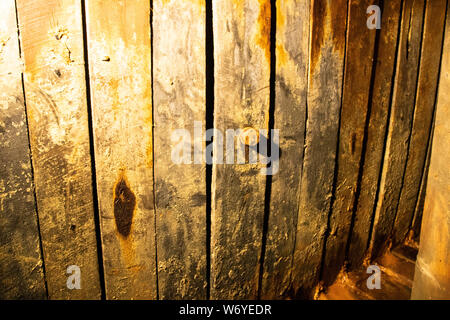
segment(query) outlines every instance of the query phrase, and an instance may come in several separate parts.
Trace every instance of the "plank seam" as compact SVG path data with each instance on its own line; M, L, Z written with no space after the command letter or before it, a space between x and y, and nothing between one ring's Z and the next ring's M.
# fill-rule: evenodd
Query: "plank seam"
M154 81L154 61L153 38L153 0L149 0L150 2L150 17L149 15L150 23L150 42L151 76L151 94L152 116L152 155L156 155L155 154L154 129ZM156 193L155 170L155 157L153 156L152 160L153 190L152 188L153 198L154 224L154 230L155 252L155 265L156 287L156 300L160 300L159 293L159 288L158 265L157 226L156 200Z
M206 15L205 26L205 57L206 61L205 65L206 79L205 89L206 93L205 95L206 99L205 102L206 106L205 115L206 130L213 129L214 127L214 76L214 37L212 0L206 0L205 15ZM206 281L207 285L206 290L206 299L210 300L211 255L211 221L212 199L212 177L213 173L212 168L212 164L206 164L206 244ZM214 141L214 135L211 138L210 144L213 145ZM211 153L211 158L214 159L213 150Z
M92 110L89 65L89 56L86 21L87 21L86 10L86 4L84 0L80 2L81 4L83 43L83 50L85 71L86 93L86 100L88 121L89 139L89 144L91 164L92 186L94 217L95 232L97 247L98 267L100 284L101 294L101 300L106 300L106 287L104 274L103 257L102 241L100 223L100 219L97 187L95 154L94 137L93 127Z
M272 134L271 130L274 128L275 102L276 66L276 34L277 26L276 28L277 20L277 0L270 0L270 65L269 88L269 119L267 136L268 136L267 148L269 156L271 158ZM257 296L259 300L261 295L264 266L264 261L266 248L268 228L270 212L270 201L272 190L272 175L269 169L273 164L270 161L267 165L269 174L266 176L263 223L262 236L261 254L260 252L258 283Z

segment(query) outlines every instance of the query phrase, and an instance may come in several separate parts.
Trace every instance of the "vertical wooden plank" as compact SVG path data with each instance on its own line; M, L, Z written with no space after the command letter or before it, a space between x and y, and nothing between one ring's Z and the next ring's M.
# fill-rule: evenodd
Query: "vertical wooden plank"
M187 129L193 139L192 145L199 145L204 151L205 109L205 0L194 1L156 0L153 4L153 39L155 126L155 178L156 200L156 221L158 256L158 273L159 295L160 299L206 299L206 171L204 160L199 163L177 164L172 161L171 155L178 141L173 141L171 136L175 129ZM200 124L203 134L197 135L194 131L194 120Z
M276 45L276 71L274 128L280 129L280 147L282 155L279 161L279 172L273 176L270 202L270 206L264 263L264 271L261 292L261 298L268 299L279 299L284 297L289 289L299 203L300 183L302 164L305 126L308 64L310 0L282 0L277 2Z
M35 205L32 171L22 84L22 69L20 57L15 2L14 0L5 0L0 2L0 147L0 227L1 231L0 244L0 299L46 299L46 292L39 240L39 235Z
M215 70L215 103L214 126L224 134L228 128L236 130L250 127L256 130L268 128L269 118L270 52L270 35L271 5L269 0L250 0L240 1L218 0L213 3L214 52ZM264 200L266 176L260 174L260 169L266 167L261 164L217 164L213 166L211 228L211 299L249 299L257 296L264 211ZM217 137L214 141L214 150L218 150L219 145Z
M17 0L23 53L25 60L25 89L35 180L37 203L44 256L49 298L54 299L99 299L101 294L100 287L96 238L95 233L88 123L83 46L81 2L73 0ZM67 288L67 267L76 264L81 270L81 290L71 290Z
M450 144L450 55L450 15L447 8L447 17L445 31L445 38L440 76L436 109L436 116L433 141L424 211L423 222L420 239L420 246L412 291L412 299L450 299L450 200L448 194L450 187L450 173L449 169L450 155L446 147Z
M331 284L335 279L344 263L349 235L358 182L369 99L372 71L376 30L372 30L367 27L367 8L371 5L377 5L378 1L368 0L349 0L349 9L345 71L341 112L339 146L337 157L337 175L335 197L330 218L329 234L326 240L325 257L323 272L323 279L326 284Z
M156 299L156 281L153 180L151 61L150 16L150 8L149 1L119 1L109 2L98 0L87 1L86 12L90 74L90 82L93 117L95 155L105 277L106 299Z
M370 102L370 107L369 124L367 130L367 139L360 190L354 220L348 255L349 263L349 267L359 268L364 258L368 244L372 219L375 206L375 202L383 155L386 131L391 94L393 85L393 77L396 53L401 10L401 1L385 1L382 14L381 28L377 46L375 73L372 88L372 98Z
M329 1L313 0L311 14L311 35L308 89L307 126L300 199L300 205L298 216L292 280L295 293L300 297L311 297L311 291L318 281L324 240L331 200L334 173L342 91L347 13L347 0Z
M408 155L404 177L404 181L400 196L394 228L394 241L398 243L404 240L410 228L416 204L423 172L427 149L427 145L433 116L439 71L447 0L428 0L426 6L419 74L416 97L416 103L414 113L414 119L410 141Z
M371 244L373 256L377 255L391 235L400 194L406 162L414 109L416 88L418 75L419 55L420 51L424 11L424 0L404 0L398 54L397 60L396 73L387 140L379 192L379 196L376 208Z
M431 130L428 143L425 162L423 175L421 180L417 203L415 208L414 215L411 228L412 232L413 239L419 243L420 241L420 234L422 222L424 206L426 197L427 182L428 180L430 162L434 128L434 119L433 117Z

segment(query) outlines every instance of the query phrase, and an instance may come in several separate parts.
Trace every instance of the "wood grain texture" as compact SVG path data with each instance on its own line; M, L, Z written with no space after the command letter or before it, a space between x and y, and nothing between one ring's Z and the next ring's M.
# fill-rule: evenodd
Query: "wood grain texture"
M156 280L153 175L152 118L151 61L150 16L150 6L148 1L119 1L109 2L98 0L87 1L86 7L91 96L93 113L93 126L98 197L100 214L106 293L106 299L156 299Z
M0 2L0 168L0 299L45 299L47 295L44 280L43 266L39 241L39 232L37 222L37 214L35 207L34 189L29 146L27 125L22 84L22 67L20 57L15 4L14 0L5 0Z
M375 215L374 226L371 243L371 250L372 256L376 256L391 237L405 169L414 111L416 87L417 83L419 59L424 11L424 0L406 0L403 4L403 9L396 72L387 139L378 200Z
M449 170L450 154L444 147L450 145L450 121L449 116L450 108L450 16L447 6L447 14L445 32L445 38L440 76L436 109L436 116L431 157L423 218L423 222L420 240L420 247L416 264L416 268L412 292L412 299L450 299L450 201L448 194L450 187L450 174Z
M274 128L280 129L280 147L282 156L279 160L280 171L273 176L270 203L270 210L268 224L261 295L262 299L282 299L290 288L290 281L298 211L305 128L308 62L309 56L309 32L310 0L277 1L276 50L275 111Z
M371 223L374 213L376 197L383 156L390 101L393 84L393 77L397 48L397 44L401 10L401 1L386 1L383 8L381 28L377 46L375 73L372 88L372 98L370 102L369 124L367 130L367 137L360 191L357 204L349 247L348 256L349 268L359 268L364 259L369 240Z
M178 141L171 140L171 134L177 129L187 129L190 133L193 143L205 150L204 136L205 132L206 107L205 94L206 90L205 69L205 1L158 1L153 1L154 94L155 134L154 138L155 158L156 220L158 254L158 270L159 298L164 299L206 299L206 171L205 163L177 164L172 161L171 155ZM194 120L201 124L203 134L196 135L194 131Z
M228 128L236 130L251 127L257 130L268 128L269 118L270 44L271 5L269 0L254 0L238 1L220 0L213 3L214 52L215 70L215 102L214 127L225 133ZM249 299L257 297L264 211L264 198L266 177L259 172L265 165L259 164L213 164L211 228L211 299ZM218 139L214 139L214 150L218 150ZM217 160L217 151L213 156Z
M426 5L421 55L413 123L404 178L403 187L401 191L394 228L394 242L399 243L403 241L410 229L419 192L421 180L423 174L425 161L427 150L427 145L431 127L435 102L442 48L442 43L447 2L446 0L427 0Z
M37 201L49 299L100 299L100 287L96 238L95 233L91 166L89 146L88 115L87 111L82 29L82 16L80 2L74 0L52 1L36 0L19 0L17 3L23 54L25 59L25 90ZM78 265L81 270L81 290L69 290L66 285L68 275L66 268L71 265Z
M363 148L363 144L368 107L373 63L376 29L372 30L367 27L367 18L366 9L373 4L377 6L378 2L371 0L350 0L349 4L345 72L343 83L343 93L340 120L339 147L337 157L337 175L335 197L329 222L330 231L326 240L325 257L323 269L323 279L326 284L331 284L338 274L344 263L349 236L358 183L359 173Z
M347 1L343 0L335 1L327 1L313 0L312 4L311 17L311 31L307 118L307 126L300 199L292 274L293 290L298 297L311 298L313 287L318 283L324 240L330 208L333 184L342 90L347 14Z

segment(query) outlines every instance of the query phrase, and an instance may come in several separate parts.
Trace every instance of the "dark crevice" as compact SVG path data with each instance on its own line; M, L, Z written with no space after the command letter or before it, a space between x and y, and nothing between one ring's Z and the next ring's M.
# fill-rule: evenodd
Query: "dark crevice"
M368 137L369 126L372 114L372 109L375 79L376 75L379 49L380 37L381 30L377 28L376 32L374 45L373 52L373 61L372 65L370 85L368 97L368 102L366 119L365 123L363 140L362 144L362 148L357 181L357 188L355 192L354 202L352 206L352 214L351 221L345 252L345 261L348 261L349 257L349 253L350 245L352 241L353 237L352 238L357 211L360 194L366 156ZM381 17L383 16L384 8L384 0L379 0L379 6L381 10ZM372 216L369 221L370 224L373 217Z
M378 204L378 200L380 196L380 192L382 180L388 140L390 125L390 121L392 110L392 104L394 91L395 81L397 74L397 69L399 50L401 36L403 13L405 4L403 0L400 6L399 20L398 27L397 35L398 34L393 68L393 72L391 80L391 85L390 92L389 103L386 120L387 121L384 136L382 155L379 172L377 186L377 190L375 196L371 222L368 239L369 239L366 246L366 251L370 249L371 243L376 239L373 239L374 234L374 230L376 215L376 211Z
M106 299L106 292L103 261L103 255L101 233L99 209L96 174L95 153L93 120L92 116L93 114L91 97L90 82L89 59L87 28L87 24L86 5L85 1L82 1L81 9L82 9L83 44L85 67L86 98L89 130L90 152L91 164L92 186L93 200L94 218L97 249L98 267L101 292L101 298L102 300Z
M427 137L428 136L426 149L427 151L422 168L422 173L420 181L422 186L426 182L427 178L426 174L427 168L426 169L427 160L430 156L433 131L435 121L437 104L439 89L440 78L442 70L442 58L444 54L445 31L446 29L448 9L448 0L447 0L446 9L444 16L443 35L441 45L441 49L439 66L437 77L437 82L434 100L432 121L430 127ZM413 221L416 213L412 215L409 225L409 228L412 228ZM416 202L414 208L417 208L418 202L420 197L418 192L418 196L416 198ZM430 0L428 0L427 3L428 4ZM419 190L420 193L420 187Z
M270 92L269 97L269 114L268 133L267 131L268 139L267 147L268 153L268 157L271 158L272 142L272 129L274 129L275 100L276 70L276 31L277 15L276 0L271 0L270 3L271 10L270 11L270 69L269 88ZM270 203L272 188L272 177L271 170L268 169L266 178L263 222L262 239L259 267L258 290L258 298L261 297L263 274L264 270L264 262L266 250L266 246L270 211ZM273 164L269 162L266 167L270 168Z
M150 0L150 43L151 51L150 55L151 63L151 94L152 116L152 155L156 154L155 153L154 124L154 109L155 111L154 102L154 71L153 40L153 0ZM152 171L153 183L152 187L153 197L154 223L154 237L155 259L155 265L156 287L156 299L159 300L159 282L158 261L157 228L157 223L156 200L156 194L155 171L155 161L153 156Z
M344 62L342 70L342 82L340 104L340 109L338 123L337 139L335 153L335 162L331 196L329 209L327 217L327 226L325 232L323 236L323 240L321 256L321 262L319 267L318 280L323 279L323 274L325 266L326 252L326 247L331 227L331 218L334 204L336 197L337 182L338 176L339 163L338 159L340 140L341 121L342 113L343 94L344 88L345 75L347 64L347 44L349 33L349 29L348 27L350 15L350 4L347 0L347 14L345 34L344 57Z
M206 130L213 129L214 127L214 50L213 27L213 19L212 0L206 0L206 22L205 24L206 28L205 47L206 55L205 53L206 63L206 107ZM212 164L206 164L206 280L207 284L206 291L206 298L210 300L211 255L211 225L212 191ZM209 143L213 144L213 136Z
M46 271L41 232L39 216L39 212L37 202L34 168L33 161L31 145L28 114L25 91L24 75L21 71L21 80L23 99L24 108L25 114L25 119L27 131L28 148L30 157L31 181L32 185L34 206L36 217L39 244L39 248L42 264L42 268L44 281L44 285L47 299L49 296ZM17 5L17 1L15 1L15 6L16 22L18 38L19 57L22 59L23 57L22 53L21 38L19 22Z
M411 141L415 116L416 105L417 97L417 93L419 81L419 77L422 59L422 53L423 35L425 20L425 14L427 10L428 4L427 6L428 1L426 1L422 16L421 38L420 40L418 62L416 80L414 93L414 98L412 114L407 143L406 160L404 164L401 182L400 187L400 195L398 200L396 206L394 213L394 217L391 229L391 233L395 232L394 228L397 217L400 200L404 185L407 166L409 160L410 148ZM410 22L411 25L411 19Z

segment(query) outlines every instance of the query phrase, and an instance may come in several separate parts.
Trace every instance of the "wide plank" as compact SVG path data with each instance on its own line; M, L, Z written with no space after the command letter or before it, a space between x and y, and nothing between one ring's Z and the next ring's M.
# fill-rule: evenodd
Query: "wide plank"
M154 127L156 214L156 221L158 256L158 275L159 295L160 299L206 299L207 293L206 262L206 167L203 155L205 148L206 105L205 100L206 87L205 72L205 1L173 1L154 0L153 5L153 41ZM172 158L172 152L176 150L179 138L172 140L172 134L178 129L186 129L191 138L189 152L190 163L175 163ZM196 145L195 160L191 152L191 148Z
M269 0L251 0L239 1L219 0L213 2L214 55L215 87L214 127L225 135L227 129L234 130L252 128L256 130L268 129L269 121L270 54L271 4ZM219 138L214 138L214 158L216 162L213 166L211 216L211 299L251 299L257 297L264 212L266 176L259 172L266 167L261 163L237 164L237 159L231 163L220 164L219 147ZM241 144L239 135L236 140L236 148ZM231 144L226 148L234 148ZM226 154L224 147L224 159Z
M277 2L276 29L276 36L275 105L274 128L279 129L280 133L279 143L282 155L279 160L279 172L272 177L269 212L261 291L261 299L280 299L287 295L290 288L290 281L298 212L305 130L308 64L309 60L309 33L310 0L282 0Z
M86 3L86 17L90 79L90 86L98 198L100 215L106 294L106 299L155 299L157 296L155 244L155 226L153 180L151 55L150 5L148 1L131 0L122 0L111 2L93 0Z
M94 216L92 176L86 92L81 2L73 0L18 0L17 5L25 69L25 94L35 181L37 204L44 257L49 299L99 299L101 295ZM68 289L66 282L69 276L66 269L72 265L78 266L81 271L81 289Z
M307 118L300 200L292 272L292 285L295 296L302 298L311 298L315 287L319 280L324 242L332 196L338 138L339 120L342 92L346 34L347 12L347 0L327 1L313 0L310 19L311 26L309 76L308 74Z
M0 228L1 232L0 243L0 299L46 299L47 295L45 286L42 260L39 239L39 235L29 143L22 82L22 67L20 57L15 2L14 0L5 0L0 2Z

